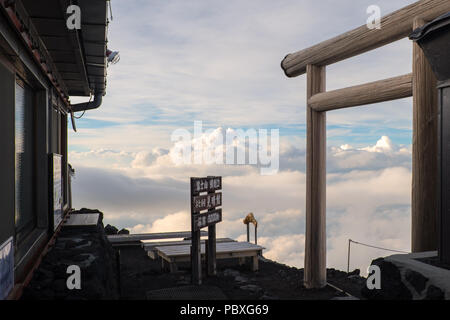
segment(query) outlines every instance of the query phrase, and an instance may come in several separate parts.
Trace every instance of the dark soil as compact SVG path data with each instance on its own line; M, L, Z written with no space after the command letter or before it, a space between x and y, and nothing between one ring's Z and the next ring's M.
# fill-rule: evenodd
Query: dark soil
M220 288L229 300L262 299L327 300L348 297L346 294L330 286L320 289L306 289L303 284L303 269L294 268L261 258L258 272L251 272L249 260L247 265L240 266L237 259L217 260L217 276L203 278L203 284ZM120 268L121 298L131 300L143 300L147 297L146 293L151 290L184 286L190 285L190 268L189 263L179 264L177 273L171 273L161 270L161 262L150 259L141 247L121 247L120 252ZM359 277L359 270L349 274L330 268L327 273L328 282L333 285L357 298L363 299L360 293L366 279Z

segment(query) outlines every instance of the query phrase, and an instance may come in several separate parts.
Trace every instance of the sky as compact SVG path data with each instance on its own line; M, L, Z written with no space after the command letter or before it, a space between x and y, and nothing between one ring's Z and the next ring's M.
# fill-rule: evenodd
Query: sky
M244 1L192 0L188 1L120 0L112 1L113 18L109 28L108 49L120 51L121 61L108 67L107 93L100 108L86 113L77 123L77 134L69 128L69 160L76 171L73 187L74 206L96 208L104 212L104 222L139 233L190 230L189 176L223 175L223 221L217 227L218 236L246 240L246 229L242 221L248 212L253 212L258 222L258 243L265 247L266 257L291 266L303 267L304 252L305 212L306 77L287 78L280 67L281 60L288 54L308 47L365 24L369 15L366 11L370 5L379 5L382 16L414 2L405 0L339 0L250 0ZM348 239L396 250L410 251L410 228L412 99L404 99L391 102L327 112L327 266L346 270ZM194 132L194 121L201 121L205 132L191 144L209 145L217 135L238 129L279 130L279 170L273 175L262 175L259 167L254 165L182 164L173 162L177 144L171 137L176 130ZM384 47L327 67L327 90L331 90L410 73L412 48L410 40L404 39ZM360 268L364 275L372 259L391 253L354 245L350 269ZM74 97L72 103L83 99Z

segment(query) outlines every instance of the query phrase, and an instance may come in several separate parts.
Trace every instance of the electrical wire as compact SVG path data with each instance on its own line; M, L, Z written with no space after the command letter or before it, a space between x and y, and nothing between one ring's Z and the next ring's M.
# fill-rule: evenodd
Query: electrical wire
M398 250L384 248L367 244L362 243L354 241L350 239L348 240L352 243L353 243L377 249L388 251L400 253L405 253L405 254L409 253L409 252Z
M83 112L79 117L75 116L75 115L74 113L74 118L77 119L81 119L84 115L86 111L85 109Z
M368 247L376 249L388 251L393 252L407 254L411 252L408 252L399 250L389 249L372 245L359 242L355 241L351 239L348 239L348 247L347 266L347 273L349 273L350 269L350 254L351 248L350 244L352 243L357 244Z
M81 119L84 115L86 111L86 110L89 106L92 101L92 92L90 95L89 101L85 110L83 110L83 112L79 117L75 116L75 114L72 116L76 119Z

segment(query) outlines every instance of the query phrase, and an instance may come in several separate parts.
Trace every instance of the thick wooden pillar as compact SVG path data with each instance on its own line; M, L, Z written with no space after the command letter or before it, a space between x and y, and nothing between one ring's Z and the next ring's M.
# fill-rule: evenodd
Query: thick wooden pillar
M320 288L326 286L326 113L313 111L314 110L307 104L307 163L306 174L307 178L306 185L306 229L305 252L304 277L304 283L307 288ZM326 91L326 66L307 65L307 97L308 101L313 95Z
M437 250L437 203L438 187L437 183L438 179L438 124L437 120L438 110L436 80L431 68L422 50L415 42L413 45L413 130L412 153L412 196L411 203L412 225L412 238L411 245L412 252L417 252ZM414 29L419 27L426 23L421 19L417 18L414 21Z

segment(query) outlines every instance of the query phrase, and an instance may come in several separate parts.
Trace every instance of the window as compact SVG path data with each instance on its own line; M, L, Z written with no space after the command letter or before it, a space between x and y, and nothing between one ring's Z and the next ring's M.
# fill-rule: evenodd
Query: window
M35 123L34 93L29 86L18 80L15 86L15 215L16 241L19 242L36 226L35 195Z
M52 146L52 152L54 153L61 154L61 114L59 110L58 111L56 106L55 105L52 109L52 128L51 132Z
M62 161L62 172L63 178L62 176L63 184L63 206L67 205L68 203L68 162L67 151L68 145L67 140L68 136L67 121L67 116L63 114L61 116L61 155L63 156Z
M68 203L67 194L67 118L65 114L58 110L58 108L55 104L52 109L52 132L51 136L52 146L52 152L58 154L62 156L62 170L63 192L63 205L66 205Z

